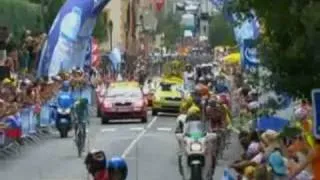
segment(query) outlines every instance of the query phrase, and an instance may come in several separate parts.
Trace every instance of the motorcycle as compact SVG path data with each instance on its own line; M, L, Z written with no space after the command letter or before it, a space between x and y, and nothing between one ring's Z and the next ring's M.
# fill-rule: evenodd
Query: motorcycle
M73 118L72 109L73 104L68 105L68 106L58 102L56 105L51 105L51 107L55 110L55 114L54 118L56 127L60 134L61 139L62 138L64 138L68 137L68 132L71 130L72 126L72 122Z
M199 121L194 121L186 122L184 132L176 132L176 137L178 141L180 149L181 154L179 154L178 159L179 166L180 172L184 180L212 180L214 173L214 168L215 164L214 159L214 145L216 138L216 133L210 133L206 130L206 126L203 121L197 120Z

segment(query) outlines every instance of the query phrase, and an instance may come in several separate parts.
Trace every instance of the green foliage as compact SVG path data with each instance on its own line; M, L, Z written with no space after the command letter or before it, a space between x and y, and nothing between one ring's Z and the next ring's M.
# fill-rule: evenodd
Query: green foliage
M15 0L1 0L0 3L0 19L1 25L5 25L5 26L9 27L10 31L13 32L15 40L16 39L20 39L21 36L24 30L24 29L37 30L43 30L43 21L41 17L41 10L39 5L31 3L27 1Z
M61 7L62 7L66 0L53 0L49 6L48 8L48 12L45 15L45 19L46 19L45 23L46 23L47 30L49 30L59 11Z
M109 28L107 23L105 22L103 14L100 14L97 19L97 22L93 32L93 36L101 41L107 41L108 39L108 33L107 29Z
M217 14L210 19L209 30L209 41L211 45L211 47L220 46L231 46L235 45L235 39L233 31L233 27L225 20L222 14Z
M183 34L183 29L181 25L180 24L180 20L179 16L175 16L172 12L169 12L168 15L161 14L158 18L158 23L157 32L160 33L164 33L165 35L164 42L164 46L170 49L174 47L176 42L177 42L178 38L182 36Z
M320 67L320 56L319 52L320 32L320 3L312 0L237 0L234 8L241 12L246 11L251 8L255 9L256 13L264 27L264 32L261 39L260 46L260 51L263 63L272 73L270 80L271 85L277 90L285 91L295 96L299 96L310 97L310 93L311 89L320 86L320 72L318 67Z

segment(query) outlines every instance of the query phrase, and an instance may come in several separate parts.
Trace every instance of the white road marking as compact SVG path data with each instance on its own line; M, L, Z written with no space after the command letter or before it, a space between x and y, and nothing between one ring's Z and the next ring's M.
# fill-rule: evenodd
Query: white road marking
M114 132L118 129L114 128L105 128L100 131L102 132Z
M143 131L141 131L138 135L129 145L122 154L121 158L122 156L122 158L126 158L126 157L134 147L136 144L143 136L152 125L156 122L157 118L157 116L152 119L152 120Z
M160 127L156 129L159 131L171 131L172 129L173 128Z
M145 128L141 127L134 127L130 128L130 131L141 131Z

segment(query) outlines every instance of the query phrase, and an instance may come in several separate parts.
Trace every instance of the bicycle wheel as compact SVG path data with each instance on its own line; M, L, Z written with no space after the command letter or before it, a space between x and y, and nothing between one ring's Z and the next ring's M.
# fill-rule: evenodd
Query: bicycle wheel
M83 148L83 135L82 135L83 133L81 129L82 128L78 129L77 137L76 146L77 144L78 157L81 157L82 156Z

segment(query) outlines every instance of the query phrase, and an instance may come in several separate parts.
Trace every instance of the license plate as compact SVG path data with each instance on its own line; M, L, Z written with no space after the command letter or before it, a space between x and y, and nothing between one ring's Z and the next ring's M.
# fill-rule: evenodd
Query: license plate
M61 123L67 123L69 121L66 119L61 119Z
M130 112L132 110L129 108L117 108L117 112Z

